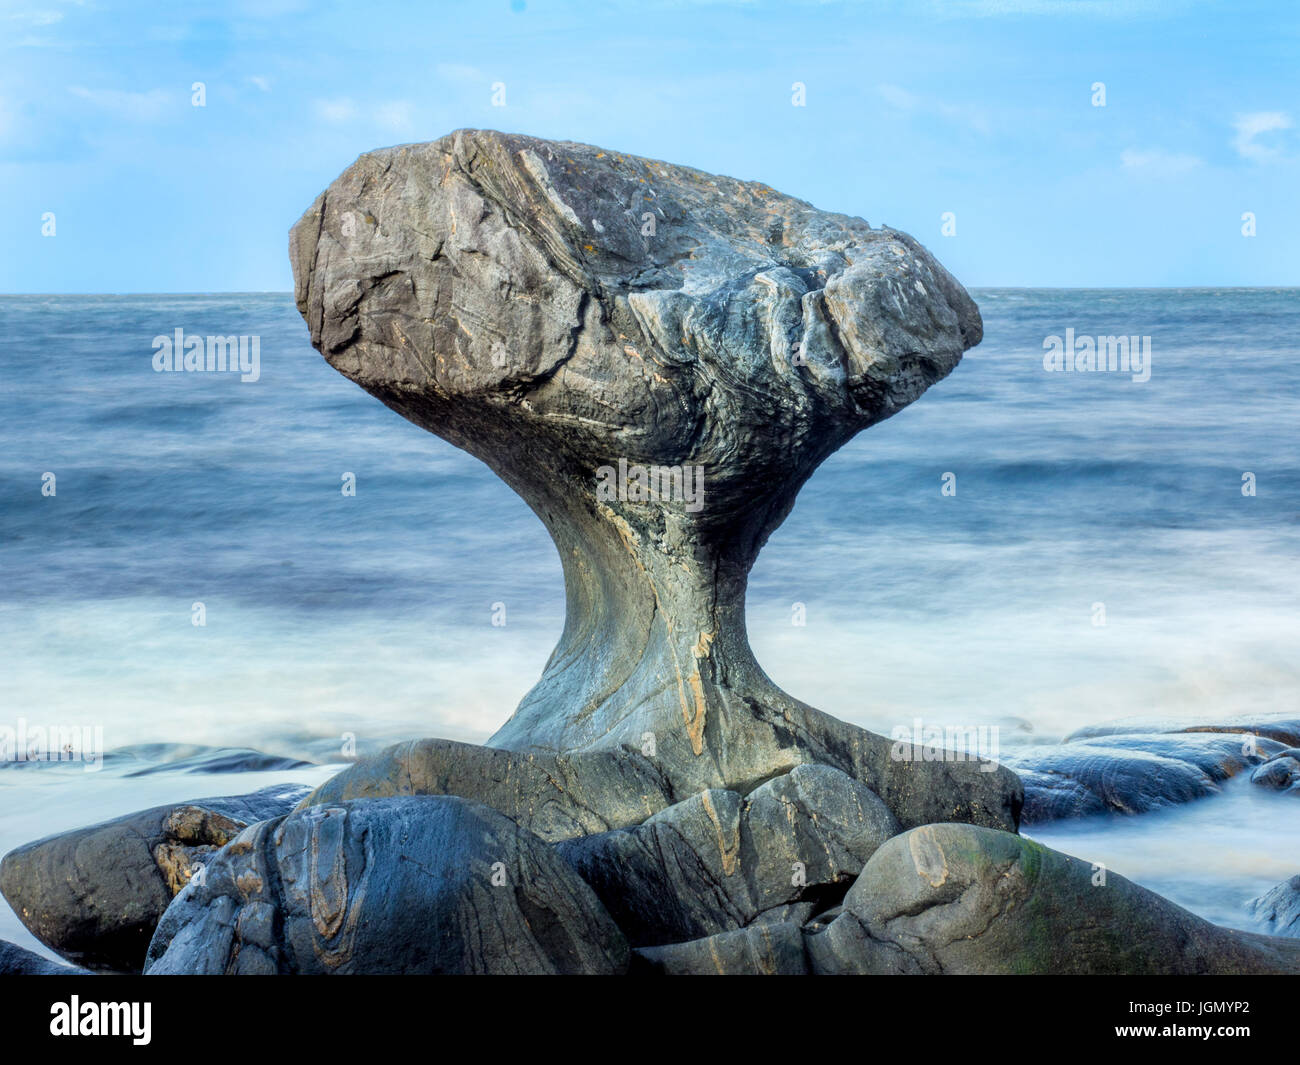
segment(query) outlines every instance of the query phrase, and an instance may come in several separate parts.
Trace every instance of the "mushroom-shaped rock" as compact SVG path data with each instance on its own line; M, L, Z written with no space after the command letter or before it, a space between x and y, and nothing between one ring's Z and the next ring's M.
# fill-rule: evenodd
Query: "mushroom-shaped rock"
M579 144L465 129L436 141L364 154L317 199L290 234L296 300L315 345L333 366L406 418L482 459L525 500L549 529L563 562L567 597L566 627L542 677L489 744L515 750L653 749L679 793L756 784L805 761L829 761L874 787L935 795L920 819L965 818L963 791L979 782L976 768L913 764L908 780L889 780L886 742L832 720L783 693L763 674L749 648L743 611L747 576L761 546L789 512L799 489L822 461L860 430L897 412L951 371L983 334L978 309L962 287L911 237L824 211L765 186ZM1018 785L1010 774L983 774L990 809L969 815L992 825L1014 821Z

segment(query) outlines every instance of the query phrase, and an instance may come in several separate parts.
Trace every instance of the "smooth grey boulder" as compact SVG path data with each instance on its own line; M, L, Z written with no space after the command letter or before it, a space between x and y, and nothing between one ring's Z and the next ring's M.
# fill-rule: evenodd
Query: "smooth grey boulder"
M54 962L35 953L10 942L0 940L0 976L13 975L89 975L91 971Z
M805 765L745 795L718 789L706 791L659 813L638 826L562 842L554 848L587 881L634 946L672 944L746 926L765 912L800 901L827 903L843 894L873 852L899 830L895 819L873 792L832 767Z
M1252 773L1251 782L1269 789L1300 795L1300 749L1290 747L1273 755Z
M1002 762L1018 773L1026 789L1022 817L1026 825L1105 812L1143 813L1218 794L1224 781L1259 765L1252 779L1257 780L1265 762L1284 750L1284 742L1266 733L1286 735L1286 729L1276 724L1260 726L1258 734L1248 725L1173 729L1167 732L1139 731L1136 723L1082 729L1058 744L1030 745L1003 751ZM1158 725L1146 722L1147 730Z
M1250 905L1254 915L1273 935L1300 938L1300 874L1277 885L1262 896L1252 901Z
M809 970L804 948L804 935L799 925L792 923L771 923L744 928L689 942L656 947L636 948L633 972L649 975L806 975Z
M176 894L213 854L250 824L287 813L308 789L298 785L279 785L246 795L198 799L185 803L160 806L22 845L0 859L0 891L28 930L45 945L69 960L97 971L139 973L156 924Z
M489 744L514 751L656 750L657 763L679 798L711 788L746 790L805 761L834 765L877 790L905 825L949 817L1014 828L1020 799L1019 781L969 764L892 761L887 740L833 720L777 689L755 662L745 633L744 594L753 560L816 467L857 432L899 411L950 371L983 334L978 309L962 287L911 236L824 211L761 185L579 144L465 129L437 141L366 153L329 186L293 228L289 242L297 303L316 346L332 366L406 418L480 458L525 500L550 531L563 564L567 599L566 626L540 680Z
M147 974L618 974L628 969L629 945L592 892L546 844L491 808L453 796L353 800L310 808L248 828L211 860L202 879L178 894L161 921L148 952Z
M654 762L633 751L603 751L566 754L509 751L437 738L400 743L359 761L318 787L300 803L300 808L359 798L379 798L400 795L455 795L488 805L548 842L552 842L637 824L674 802L668 783Z
M900 834L878 849L845 897L841 914L823 931L808 937L810 964L817 973L1037 974L1154 975L1277 973L1300 973L1300 942L1220 928L1110 871L1102 879L1090 864L1019 836L970 825L934 824Z

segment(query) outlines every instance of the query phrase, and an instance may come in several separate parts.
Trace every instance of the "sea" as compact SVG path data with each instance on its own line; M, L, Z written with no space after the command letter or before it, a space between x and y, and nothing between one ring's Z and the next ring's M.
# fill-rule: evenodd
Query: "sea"
M537 679L563 625L563 583L557 554L537 517L480 462L403 420L326 365L285 292L210 295L0 296L0 729L86 729L106 754L100 761L0 762L0 849L158 804L328 778L352 757L413 736L483 742ZM1055 741L1083 726L1134 715L1194 722L1300 710L1300 293L1297 289L976 289L986 338L917 403L853 439L818 470L756 562L746 608L751 643L764 670L789 693L840 718L883 732L914 724L994 727L1002 747ZM1211 798L1163 812L1029 826L1027 834L1135 880L1222 924L1252 929L1248 900L1300 870L1300 796L1269 794L1239 777ZM178 328L186 335L257 338L257 374L158 372L155 358ZM1045 360L1067 333L1076 352L1092 337L1128 336L1149 356L1141 371L1050 369ZM0 936L48 955L3 905Z

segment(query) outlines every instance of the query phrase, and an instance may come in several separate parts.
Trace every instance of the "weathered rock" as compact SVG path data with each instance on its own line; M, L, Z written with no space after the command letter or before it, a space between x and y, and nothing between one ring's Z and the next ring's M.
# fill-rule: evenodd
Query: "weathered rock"
M0 862L0 892L36 939L68 959L95 970L139 973L155 926L172 899L198 867L249 824L286 813L308 791L304 786L275 786L242 796L197 799L187 803L161 806L36 841L12 850Z
M639 960L635 971L656 975L805 975L808 971L803 932L796 923L771 923L722 933L690 942L656 947L637 948L635 952Z
M831 767L806 765L753 791L746 798L733 791L709 790L655 815L637 827L566 841L555 848L593 888L633 946L672 944L746 926L765 911L797 902L836 899L846 890L872 853L898 830L897 823L877 795Z
M1252 901L1251 908L1256 919L1262 922L1269 932L1275 935L1300 938L1300 874L1279 884L1260 897Z
M399 744L361 760L334 776L301 801L301 807L353 798L374 798L401 795L455 795L490 805L547 841L557 841L634 825L682 799L660 758L624 748L563 753L511 751L438 739L428 739ZM785 775L799 765L847 766L846 774L866 784L881 797L902 828L943 819L1016 829L1023 792L1018 778L1007 768L987 763L990 771L980 771L974 763L893 760L885 740L859 728L821 715L823 727L817 739L827 762L812 761L807 748L793 747L773 753L767 779ZM758 781L738 790L746 793L763 783Z
M835 721L783 693L758 668L744 630L744 593L752 561L816 466L856 433L903 408L950 371L983 334L978 310L962 287L910 236L825 212L763 186L587 146L465 129L436 141L364 154L321 195L294 228L290 240L296 299L314 344L334 367L414 423L479 457L522 496L549 529L563 562L567 596L566 627L542 677L489 745L517 751L643 750L650 742L676 797L720 787L744 791L805 761L834 765L875 789L905 825L948 817L1014 828L1021 793L1015 777L965 764L890 761L888 741Z
M353 800L310 808L248 828L211 860L201 881L189 884L168 908L149 947L147 974L254 974L621 973L629 966L628 944L592 892L546 844L491 808L453 796Z
M549 842L637 824L674 802L668 783L653 761L632 751L603 751L566 754L516 752L445 740L429 739L397 744L376 755L361 760L321 785L301 802L300 808L358 798L379 798L400 795L453 795L484 803Z
M1091 865L1015 835L968 825L935 824L901 834L878 849L844 899L842 914L824 931L808 937L809 958L816 972L1047 974L1219 974L1300 972L1300 942L1219 928L1111 871L1097 884Z
M11 975L89 975L89 970L69 966L54 962L26 949L7 941L0 940L0 976Z
M1066 742L1085 740L1136 733L1157 734L1186 734L1211 733L1248 734L1288 746L1300 746L1300 717L1284 712L1227 717L1217 721L1192 723L1165 716L1148 716L1123 718L1077 729L1066 738Z
M1300 749L1292 747L1284 750L1272 756L1252 773L1251 782L1266 788L1300 795Z
M1239 728L1202 727L1164 732L1136 731L1137 722L1094 727L1075 733L1059 744L1018 747L1003 753L1002 761L1019 774L1025 789L1024 821L1028 825L1104 812L1143 813L1218 794L1223 782L1283 750L1283 743L1264 734L1265 730L1285 735L1284 727L1264 725L1258 734L1244 724Z

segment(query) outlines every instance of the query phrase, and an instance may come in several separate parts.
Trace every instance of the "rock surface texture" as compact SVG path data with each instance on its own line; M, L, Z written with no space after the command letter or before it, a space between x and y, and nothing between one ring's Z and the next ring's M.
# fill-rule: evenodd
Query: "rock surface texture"
M555 848L596 891L633 946L670 945L744 927L766 912L809 899L838 901L875 850L898 831L897 823L877 795L832 767L804 765L742 797L734 791L708 790L651 817L639 826L568 841Z
M1300 972L1300 942L1219 928L1113 872L1101 878L1091 865L1016 835L967 825L935 824L898 835L876 851L845 898L842 914L807 942L813 970L819 973L1034 974L1227 974Z
M89 970L63 965L49 960L33 952L7 941L0 940L0 976L31 975L87 975Z
M1293 937L1300 939L1300 874L1277 885L1251 903L1254 916L1274 935Z
M140 973L154 928L174 897L201 866L248 825L287 813L308 789L288 784L241 796L199 799L177 805L161 806L27 844L8 853L0 863L0 890L29 931L48 947L77 964L100 971Z
M761 185L577 144L465 129L436 141L367 153L341 175L294 226L290 244L296 299L314 344L334 367L408 419L480 458L520 494L549 529L563 564L567 598L566 627L542 677L489 745L516 751L653 750L676 799L710 788L747 790L806 761L834 765L878 792L905 826L945 818L1014 828L1021 794L1014 775L963 765L893 761L886 740L836 721L784 694L758 668L745 633L744 594L753 560L818 464L860 430L897 412L951 371L983 334L978 310L965 291L912 237L850 217L827 213Z
M201 881L189 885L168 909L149 947L147 974L243 975L248 974L614 974L627 971L628 944L589 888L546 845L491 808L454 797L401 797L316 806L248 828L209 864Z

